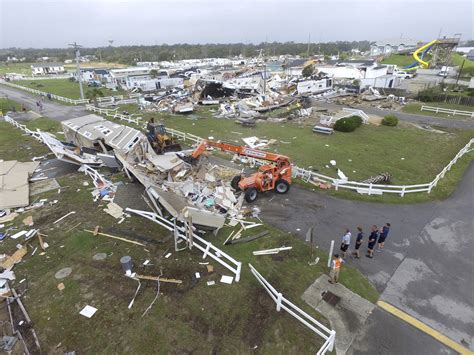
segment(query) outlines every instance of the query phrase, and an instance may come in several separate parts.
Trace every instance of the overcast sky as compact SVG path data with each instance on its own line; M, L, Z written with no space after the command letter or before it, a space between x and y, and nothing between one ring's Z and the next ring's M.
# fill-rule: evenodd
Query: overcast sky
M473 35L474 17L472 0L447 0L441 1L419 0L292 0L152 0L125 1L121 0L0 0L0 48L19 47L65 47L73 41L88 47L107 46L110 39L114 39L114 46L133 44L192 43L223 43L277 41L307 42L310 33L312 42L343 40L372 40L405 37L429 41L437 37L441 30L442 35L451 36L456 33L462 33L462 39L471 39Z

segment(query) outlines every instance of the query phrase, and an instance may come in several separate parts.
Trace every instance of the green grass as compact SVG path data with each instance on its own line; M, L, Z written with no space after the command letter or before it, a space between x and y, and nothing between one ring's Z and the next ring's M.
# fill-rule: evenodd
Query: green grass
M447 118L466 119L468 120L472 118L466 116L462 116L456 115L456 116L445 113L438 113L430 111L421 111L421 106L423 105L427 106L443 108L455 110L469 111L474 112L474 106L468 106L455 104L451 104L440 102L428 102L424 103L414 103L406 105L402 109L403 112L417 114L421 115L438 117Z
M14 73L26 75L32 75L31 64L33 63L0 63L0 75L4 75L8 73Z
M39 208L23 214L5 228L23 229L22 220L28 215L32 215L36 228L48 236L44 238L49 245L45 255L28 253L15 268L16 280L12 285L23 295L22 299L31 317L44 353L65 352L73 349L79 353L251 353L255 345L261 353L314 353L322 343L320 339L285 312L276 312L274 303L250 273L247 264L251 262L272 285L289 299L314 317L327 324L326 320L300 299L302 293L317 278L326 272L327 254L317 250L312 257L308 246L296 237L267 226L247 230L243 235L253 235L265 228L271 231L269 235L253 242L228 246L222 246L230 231L229 227L222 229L216 237L209 233L205 238L244 264L241 282L228 285L219 282L221 275L229 275L229 271L210 259L202 260L202 254L195 249L176 252L168 232L138 216L129 217L119 226L114 219L103 212L103 203L93 203L90 187L83 187L83 181L90 181L84 174L75 173L58 179L62 187L60 195L55 190L34 197L60 200L58 204ZM182 285L161 284L161 294L147 315L141 316L156 294L156 283L144 281L131 310L127 308L138 283L123 276L119 258L129 254L134 262L134 270L145 275L159 275L184 280ZM145 248L86 233L82 229L92 229L99 224L103 230L113 227L123 231L165 242L151 243ZM350 262L341 270L341 282L374 303L378 298L378 293L361 274L352 267ZM277 257L252 255L253 250L276 247L290 244L294 249ZM87 304L99 309L90 320L77 314ZM7 238L2 245L2 252L11 254L19 241ZM54 274L63 267L72 267L72 274L63 280L56 280ZM77 213L54 226L52 222L73 209ZM97 253L105 253L109 256L102 263L91 259ZM214 273L208 274L203 261L207 261L216 268ZM319 264L311 267L307 263L317 256L321 258ZM113 181L120 180L121 172L108 177ZM67 287L61 292L56 287L61 281ZM140 266L146 258L151 261L151 266ZM201 280L193 279L194 272L201 272ZM206 286L208 280L216 280L216 286ZM39 245L34 239L29 250ZM171 251L173 255L167 259L162 256ZM80 221L80 227L67 231ZM18 284L24 277L26 282Z
M243 144L241 138L251 136L269 139L276 139L277 143L270 149L289 156L294 163L301 167L307 168L311 167L323 174L336 177L336 170L330 165L329 160L336 160L338 166L352 181L360 181L384 171L391 172L394 184L415 184L429 181L447 164L459 150L473 136L474 130L452 130L445 134L432 133L404 124L394 128L383 126L364 125L352 133L335 132L332 136L319 135L312 132L310 127L293 123L278 124L274 123L258 123L256 128L243 127L230 120L209 118L192 121L183 116L162 119L167 126L206 138L210 136L239 145ZM424 149L419 149L422 143Z
M392 54L380 62L382 63L380 64L392 64L396 65L401 68L409 65L413 63L415 60L412 55L408 54Z
M4 114L5 114L8 112L13 110L13 108L17 111L21 110L21 105L15 101L8 99L4 98L0 98L0 112Z
M46 145L40 143L31 137L26 135L19 129L15 128L7 122L0 122L0 155L1 159L8 160L31 161L31 158L43 155L50 152ZM59 122L44 118L39 118L27 123L26 124L29 129L34 130L38 129L55 134L61 130Z
M54 94L66 97L73 99L80 99L80 90L78 82L71 81L68 79L42 79L31 81L27 80L19 81L14 81L15 84L27 87ZM105 96L115 95L119 95L123 93L122 91L114 91L104 88L98 88ZM84 95L86 95L87 91L91 89L87 85L83 83Z

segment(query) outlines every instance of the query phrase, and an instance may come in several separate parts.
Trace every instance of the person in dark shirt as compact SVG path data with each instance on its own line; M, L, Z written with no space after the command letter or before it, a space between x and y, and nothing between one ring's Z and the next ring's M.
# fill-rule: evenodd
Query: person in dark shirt
M390 227L390 223L386 223L386 225L380 230L380 234L378 240L378 249L381 250L384 248L384 244L387 237L389 233Z
M373 225L371 229L371 232L369 237L368 246L368 252L366 256L370 258L373 258L374 247L377 241L378 235L378 227L375 225Z
M362 229L363 228L359 226L357 227L358 233L356 238L355 247L355 252L351 253L357 258L361 258L360 257L359 249L363 241L364 234Z

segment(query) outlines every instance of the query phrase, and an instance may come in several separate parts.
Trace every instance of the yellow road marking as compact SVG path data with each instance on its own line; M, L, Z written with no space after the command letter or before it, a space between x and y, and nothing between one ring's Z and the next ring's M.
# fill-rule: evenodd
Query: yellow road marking
M378 301L377 304L379 307L394 315L418 329L434 338L438 341L454 350L463 355L474 355L474 353L468 349L452 340L439 332L406 313L399 309L383 301Z

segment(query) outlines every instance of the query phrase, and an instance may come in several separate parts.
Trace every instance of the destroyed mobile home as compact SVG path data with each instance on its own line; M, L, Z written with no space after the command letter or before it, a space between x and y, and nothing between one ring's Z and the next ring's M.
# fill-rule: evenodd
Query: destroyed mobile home
M190 221L194 225L206 228L219 229L224 225L226 217L239 218L244 199L248 202L254 202L259 192L274 190L279 193L286 193L291 183L291 165L286 157L249 148L215 142L205 141L195 150L189 150L157 154L149 137L136 129L108 121L98 115L89 115L62 121L65 142L61 142L50 134L43 132L37 132L44 142L59 160L83 166L80 170L89 174L96 181L100 181L109 190L103 194L100 187L95 195L106 195L110 189L109 184L95 174L95 170L84 166L118 168L122 169L132 181L137 180L144 186L147 197L154 211L160 215L167 214L181 222ZM248 177L241 176L238 170L213 164L198 158L205 150L215 148L243 156L265 160L269 163L260 167L258 172Z

